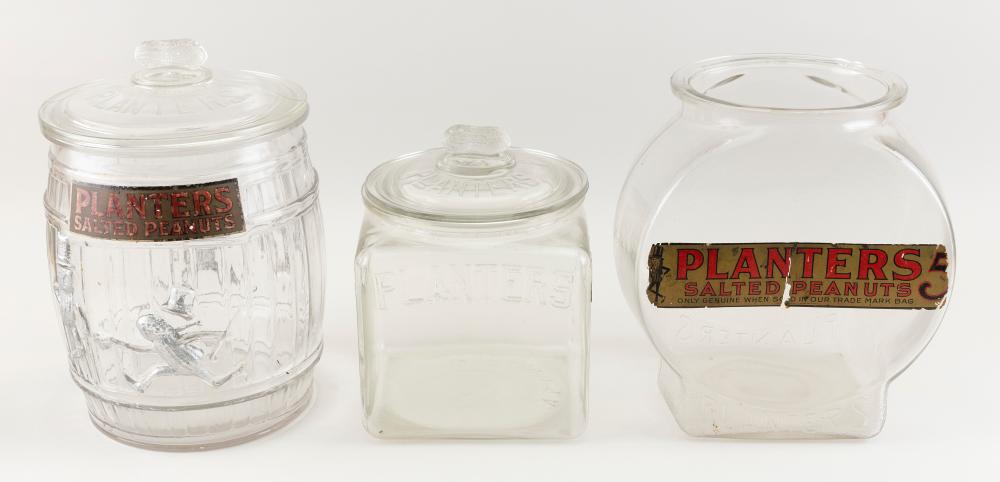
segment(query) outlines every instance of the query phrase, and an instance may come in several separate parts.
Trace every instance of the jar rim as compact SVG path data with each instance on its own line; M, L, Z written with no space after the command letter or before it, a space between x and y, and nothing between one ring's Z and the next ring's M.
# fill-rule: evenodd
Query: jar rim
M671 76L671 90L682 100L705 104L719 105L743 110L761 112L814 114L835 113L883 112L900 105L906 97L908 88L904 80L894 73L872 68L860 62L839 58L797 54L743 54L709 58L696 62L678 70ZM738 79L741 74L726 77L707 89L702 90L695 87L694 80L698 77L706 74L751 67L784 67L795 66L864 76L880 84L884 90L880 95L844 105L811 107L766 105L762 103L738 102L707 93L706 91ZM825 79L809 78L828 87L844 89L836 84L827 85Z

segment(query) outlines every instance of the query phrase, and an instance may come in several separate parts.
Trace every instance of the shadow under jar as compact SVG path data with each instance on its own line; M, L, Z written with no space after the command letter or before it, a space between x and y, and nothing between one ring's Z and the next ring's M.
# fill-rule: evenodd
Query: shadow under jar
M945 206L922 168L924 162L890 123L889 112L903 101L907 87L898 77L845 60L792 55L753 55L706 60L674 74L671 88L682 103L681 113L650 145L633 168L621 193L615 226L616 260L624 295L661 355L659 386L681 428L692 435L775 438L870 437L881 431L885 417L887 385L926 347L944 315L946 297L954 280L954 239Z
M586 425L588 336L591 288L591 263L582 203L588 185L584 172L572 162L540 151L510 147L506 134L498 128L455 126L448 130L445 147L415 153L383 164L368 176L363 193L366 209L355 263L364 425L373 436L384 438L562 438L577 436Z
M311 399L312 369L321 352L324 276L321 214L317 200L317 176L309 160L303 123L308 110L304 92L297 85L264 73L211 71L204 67L205 50L190 40L146 41L135 50L141 68L129 81L88 83L53 96L39 110L43 133L52 142L50 179L45 197L51 280L66 339L72 376L85 394L91 417L98 429L123 442L156 449L203 449L243 442L278 428L303 410Z

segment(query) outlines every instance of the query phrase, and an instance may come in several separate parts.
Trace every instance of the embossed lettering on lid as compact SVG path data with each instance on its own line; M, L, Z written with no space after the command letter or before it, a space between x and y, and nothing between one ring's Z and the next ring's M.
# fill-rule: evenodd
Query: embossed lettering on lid
M38 114L44 135L53 142L74 147L146 151L198 147L251 139L303 123L308 111L304 90L293 83L273 75L246 71L229 72L212 70L204 65L208 56L206 50L192 39L146 41L137 47L134 54L139 69L127 79L87 83L55 95L43 104Z
M526 218L552 212L577 203L585 194L588 185L585 173L573 162L542 151L512 147L507 133L498 127L454 125L445 132L444 147L418 152L384 163L370 174L364 186L363 195L368 206L387 212L409 217L438 221L472 223L500 222Z

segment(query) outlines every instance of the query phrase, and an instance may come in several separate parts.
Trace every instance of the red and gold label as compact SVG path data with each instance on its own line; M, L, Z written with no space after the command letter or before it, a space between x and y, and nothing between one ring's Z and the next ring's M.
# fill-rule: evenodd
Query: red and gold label
M244 231L245 225L238 184L236 178L209 183L177 186L149 186L133 187L111 186L73 182L71 189L71 209L69 217L70 230L75 233L97 238L134 241L171 241L195 239L227 235Z
M943 305L948 290L947 253L943 245L922 244L749 243L718 244L659 243L652 246L648 259L649 279L647 294L651 303L660 308L735 307L760 306L871 308L894 309L937 309Z

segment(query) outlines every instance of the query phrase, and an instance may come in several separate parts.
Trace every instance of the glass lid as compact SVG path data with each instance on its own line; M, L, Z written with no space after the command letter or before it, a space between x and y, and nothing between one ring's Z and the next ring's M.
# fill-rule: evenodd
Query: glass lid
M191 39L146 41L135 49L135 59L141 68L128 80L91 82L57 94L44 103L39 112L43 134L53 142L73 146L95 148L156 149L203 146L253 138L300 124L309 112L304 91L296 84L272 75L248 71L228 72L213 71L203 66L207 56L205 49Z
M393 214L422 219L451 222L480 223L516 220L552 212L576 203L583 198L588 187L587 175L573 162L542 151L511 147L508 135L501 128L455 125L445 132L444 147L431 149L404 156L382 164L369 175L363 189L364 200L370 207Z

